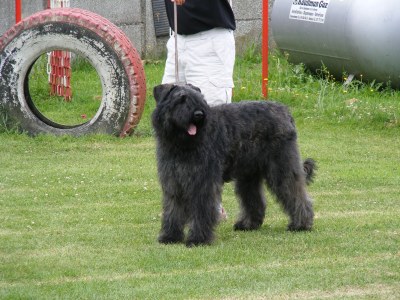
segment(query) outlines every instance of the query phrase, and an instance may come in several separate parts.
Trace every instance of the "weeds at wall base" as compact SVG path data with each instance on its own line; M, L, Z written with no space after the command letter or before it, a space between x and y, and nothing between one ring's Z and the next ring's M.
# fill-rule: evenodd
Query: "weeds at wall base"
M389 87L391 83L365 82L356 79L347 85L343 85L347 76L345 72L340 80L333 77L323 65L316 73L312 73L303 65L293 65L289 63L283 54L276 52L270 55L269 64L270 68L269 85L269 94L271 98L281 101L289 105L296 117L300 115L310 118L317 118L333 124L376 128L377 129L399 129L400 99L400 92Z
M2 105L1 107L0 105L0 133L12 134L17 133L19 132L18 125L18 121L12 119Z

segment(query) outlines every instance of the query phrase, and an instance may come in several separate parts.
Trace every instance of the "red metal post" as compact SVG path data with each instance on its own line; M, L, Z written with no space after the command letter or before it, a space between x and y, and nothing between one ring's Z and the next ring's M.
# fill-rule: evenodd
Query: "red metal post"
M64 97L65 101L72 101L71 79L72 73L70 57L71 59L71 52L63 50L53 50L50 54L49 58L48 67L50 91L50 95L55 96L60 96ZM66 1L60 1L53 7L54 3L50 0L48 0L47 5L49 9L53 8L57 7L66 7ZM57 5L60 4L60 6Z
M22 17L22 7L21 0L15 0L15 19L16 23L20 22Z
M264 97L267 98L268 96L268 35L269 8L268 1L269 0L263 0L263 5L262 9L263 13L262 20L262 92Z

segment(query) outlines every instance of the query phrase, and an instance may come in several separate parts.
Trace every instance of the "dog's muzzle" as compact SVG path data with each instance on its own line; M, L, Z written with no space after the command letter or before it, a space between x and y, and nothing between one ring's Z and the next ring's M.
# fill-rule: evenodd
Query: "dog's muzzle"
M193 115L193 121L197 123L198 122L202 121L204 119L205 115L203 111L198 110L194 112Z
M195 110L192 117L192 123L190 123L188 129L187 127L187 132L190 136L194 136L197 134L198 126L201 125L205 117L205 113L204 112L200 110Z

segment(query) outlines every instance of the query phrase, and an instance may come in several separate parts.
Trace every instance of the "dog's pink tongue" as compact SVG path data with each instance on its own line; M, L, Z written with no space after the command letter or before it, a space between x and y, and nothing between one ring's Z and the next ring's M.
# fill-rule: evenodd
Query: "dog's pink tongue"
M196 135L197 131L197 127L193 124L190 124L188 130L187 129L188 134L192 136Z

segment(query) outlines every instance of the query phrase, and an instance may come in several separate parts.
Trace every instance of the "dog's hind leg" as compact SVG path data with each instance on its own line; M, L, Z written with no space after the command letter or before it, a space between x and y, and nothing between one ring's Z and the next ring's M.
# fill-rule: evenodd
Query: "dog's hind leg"
M275 154L268 165L268 172L266 178L267 183L269 187L276 195L278 200L282 205L285 211L290 216L290 222L287 229L292 231L311 230L313 223L314 214L311 200L306 191L306 176L295 141L285 141L279 150L275 152Z
M291 182L289 186L280 189L277 194L279 199L282 203L285 210L290 218L290 222L287 228L288 230L293 231L311 230L312 228L314 215L313 210L312 203L305 189L304 184L297 182Z
M265 216L266 202L265 198L263 194L262 182L262 178L253 175L242 179L237 179L235 182L235 191L239 198L241 210L240 215L237 222L235 223L234 228L236 230L254 230L259 228L262 224Z

